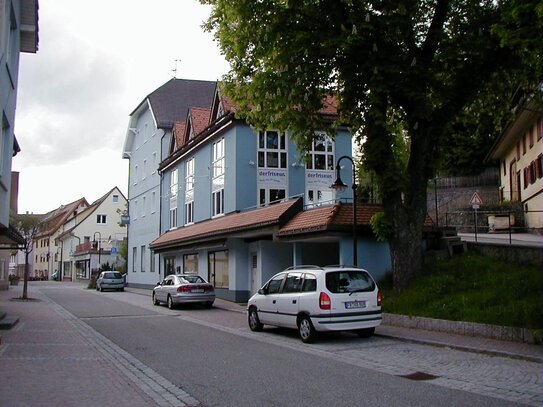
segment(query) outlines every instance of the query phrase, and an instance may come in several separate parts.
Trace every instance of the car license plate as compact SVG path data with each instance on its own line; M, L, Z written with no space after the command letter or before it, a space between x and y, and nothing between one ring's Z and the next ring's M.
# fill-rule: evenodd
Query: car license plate
M366 302L364 301L352 301L350 302L345 302L345 308L348 309L361 308L365 308L366 306Z
M192 289L191 292L194 293L203 293L204 291L204 289Z

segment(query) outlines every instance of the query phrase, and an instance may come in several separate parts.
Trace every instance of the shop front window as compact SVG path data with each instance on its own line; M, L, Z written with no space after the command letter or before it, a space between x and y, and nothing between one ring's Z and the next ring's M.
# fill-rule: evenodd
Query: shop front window
M216 288L223 288L227 289L229 287L228 266L228 251L217 251L208 253L208 278L211 284Z

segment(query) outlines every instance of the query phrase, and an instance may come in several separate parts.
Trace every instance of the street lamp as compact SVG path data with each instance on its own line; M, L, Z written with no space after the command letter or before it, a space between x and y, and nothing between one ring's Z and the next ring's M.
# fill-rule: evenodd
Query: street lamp
M354 266L358 268L357 255L357 208L356 187L357 189L356 180L356 168L353 160L350 156L346 156L346 155L339 158L336 165L336 180L330 187L341 193L347 189L347 185L343 182L341 178L340 173L341 168L340 163L343 159L347 159L352 163L353 176L352 180L353 180L352 186L353 194L353 225L352 229L353 247L353 258Z

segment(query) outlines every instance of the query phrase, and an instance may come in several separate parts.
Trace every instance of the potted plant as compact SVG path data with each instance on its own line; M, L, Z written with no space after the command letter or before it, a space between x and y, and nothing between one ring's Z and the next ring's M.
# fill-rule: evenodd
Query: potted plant
M20 279L17 275L13 274L11 274L10 273L9 278L10 285L14 285L12 286L18 285L19 279Z

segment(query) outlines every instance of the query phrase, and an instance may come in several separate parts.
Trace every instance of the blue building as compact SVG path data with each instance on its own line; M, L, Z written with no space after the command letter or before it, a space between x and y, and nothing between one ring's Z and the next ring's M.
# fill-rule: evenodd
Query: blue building
M324 131L316 133L311 149L304 158L287 133L272 130L258 132L235 116L235 106L216 88L211 108L189 108L185 120L175 125L172 131L169 154L158 166L161 181L160 200L160 236L150 243L151 253L159 258L159 273L162 277L171 273L188 272L198 273L214 284L218 297L242 303L276 272L295 264L353 264L352 228L353 222L352 205L339 202L343 199L352 197L352 190L338 195L330 186L335 180L335 167L338 157L352 155L352 138L348 128L338 127L332 138ZM369 218L379 207L360 205L357 224L359 266L368 268L378 278L391 269L387 244L377 243L369 227ZM320 113L332 123L336 114L333 98L327 98ZM350 168L342 173L343 181L352 185L352 172Z
M158 257L149 251L149 243L158 237L161 231L161 187L162 177L158 170L159 164L168 157L175 123L185 120L188 108L195 107L211 108L216 82L178 79L172 79L146 96L130 115L122 153L122 157L129 160L128 199L128 216L124 217L128 227L127 240L128 249L127 268L127 281L129 285L137 287L153 287L160 279L161 270Z

